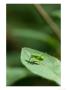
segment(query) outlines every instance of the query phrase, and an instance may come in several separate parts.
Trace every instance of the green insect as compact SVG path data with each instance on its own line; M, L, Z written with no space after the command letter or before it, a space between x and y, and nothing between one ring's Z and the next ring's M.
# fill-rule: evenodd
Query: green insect
M26 61L31 64L35 64L39 65L42 60L43 62L43 57L39 55L33 55L35 54L31 55L31 56L28 61L27 59Z

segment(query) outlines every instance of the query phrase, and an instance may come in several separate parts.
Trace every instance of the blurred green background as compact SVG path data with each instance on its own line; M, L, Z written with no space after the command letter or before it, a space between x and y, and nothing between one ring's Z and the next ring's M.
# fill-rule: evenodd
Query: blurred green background
M7 24L6 33L7 46L6 48L7 51L6 66L7 64L6 69L6 85L17 86L54 86L58 85L54 82L46 79L44 79L33 74L29 71L21 64L20 59L21 48L26 47L27 47L39 50L39 51L46 52L51 55L57 57L59 60L60 58L60 41L59 41L50 27L47 23L47 22L43 20L43 19L39 14L34 6L35 5L29 4L7 4L6 7L6 26ZM42 4L43 9L44 9L53 20L58 26L60 29L61 25L60 27L61 11L61 5L59 4Z

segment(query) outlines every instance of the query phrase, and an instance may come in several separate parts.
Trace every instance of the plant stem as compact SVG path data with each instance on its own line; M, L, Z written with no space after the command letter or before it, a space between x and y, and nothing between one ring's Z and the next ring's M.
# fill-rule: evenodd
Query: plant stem
M43 8L40 4L34 4L34 6L37 10L38 12L45 21L46 19L46 21L50 26L57 37L60 39L60 31L57 25L56 24L48 14Z

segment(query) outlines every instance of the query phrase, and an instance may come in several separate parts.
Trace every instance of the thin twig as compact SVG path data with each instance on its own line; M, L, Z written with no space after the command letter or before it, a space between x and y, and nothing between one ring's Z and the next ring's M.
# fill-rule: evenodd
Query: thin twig
M48 14L42 7L40 4L34 4L34 6L37 10L44 20L46 20L46 21L50 26L57 37L60 39L60 31L57 25L56 24Z

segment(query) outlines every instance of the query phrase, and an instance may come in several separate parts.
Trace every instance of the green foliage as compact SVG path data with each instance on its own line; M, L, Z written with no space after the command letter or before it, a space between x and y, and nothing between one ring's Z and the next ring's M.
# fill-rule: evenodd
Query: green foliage
M24 65L33 73L42 77L45 78L52 80L59 84L60 84L60 61L56 58L49 55L45 53L43 53L39 51L33 49L27 48L22 48L21 56L21 60ZM34 58L30 57L35 54L37 57L34 56ZM40 55L40 60L39 58ZM42 58L44 59L41 59Z
M22 43L20 43L20 40L22 42L23 41L23 39L27 39L27 40L30 40L31 39L31 40L37 40L37 41L40 41L44 43L46 43L49 44L50 46L56 50L59 47L59 41L46 33L42 33L42 32L34 31L34 30L28 30L28 29L24 29L24 30L23 29L13 29L13 31L11 31L12 36L14 39L17 39L18 42L19 42L19 44L22 44ZM21 40L22 39L22 40ZM29 42L28 43L29 43Z
M57 10L53 12L52 15L52 16L60 18L61 14L62 13L58 10Z
M9 85L13 84L15 82L20 79L27 77L32 76L32 72L31 74L27 69L23 68L19 68L15 67L14 69L14 67L10 68L8 66L7 71L7 79L6 84Z
M6 6L6 10L7 30L6 34L7 38L7 51L6 66L7 64L6 73L7 78L6 80L6 84L14 86L13 85L17 86L19 85L24 86L22 85L29 86L40 86L38 85L45 86L55 86L60 84L60 62L58 59L60 59L60 42L55 35L50 27L47 23L47 22L43 20L43 19L39 14L34 6L35 5L29 4L7 4ZM60 11L60 4L42 4L43 8L49 15L57 25L59 28L60 26L60 18L61 20ZM44 56L44 60L43 63L48 63L45 66L47 67L45 68L41 63L41 62L43 59ZM30 62L29 60L28 62L29 58L26 53L27 51L30 55L32 54L31 58ZM40 73L39 69L41 66L41 71L43 67L44 69L45 73ZM22 54L22 64L20 58L21 51L21 47L22 49L23 47ZM57 73L59 73L57 77L54 72L49 70L52 70L54 69ZM33 50L29 48L33 48L35 50ZM43 54L43 58L41 55L39 54ZM23 48L24 47L29 47L27 48ZM49 68L49 63L50 65L50 69ZM42 53L42 52L46 52L46 53ZM55 64L56 62L56 66L54 66ZM55 67L58 65L59 67ZM49 76L49 72L51 73ZM49 54L46 54L47 52ZM33 69L34 69L36 70L34 71ZM35 52L34 54L32 53ZM53 74L53 79L52 77ZM26 57L26 61L25 59ZM32 68L30 67L34 67ZM57 71L58 69L59 71Z
M21 67L20 56L20 52L9 52L11 53L7 53L7 66L10 67Z

